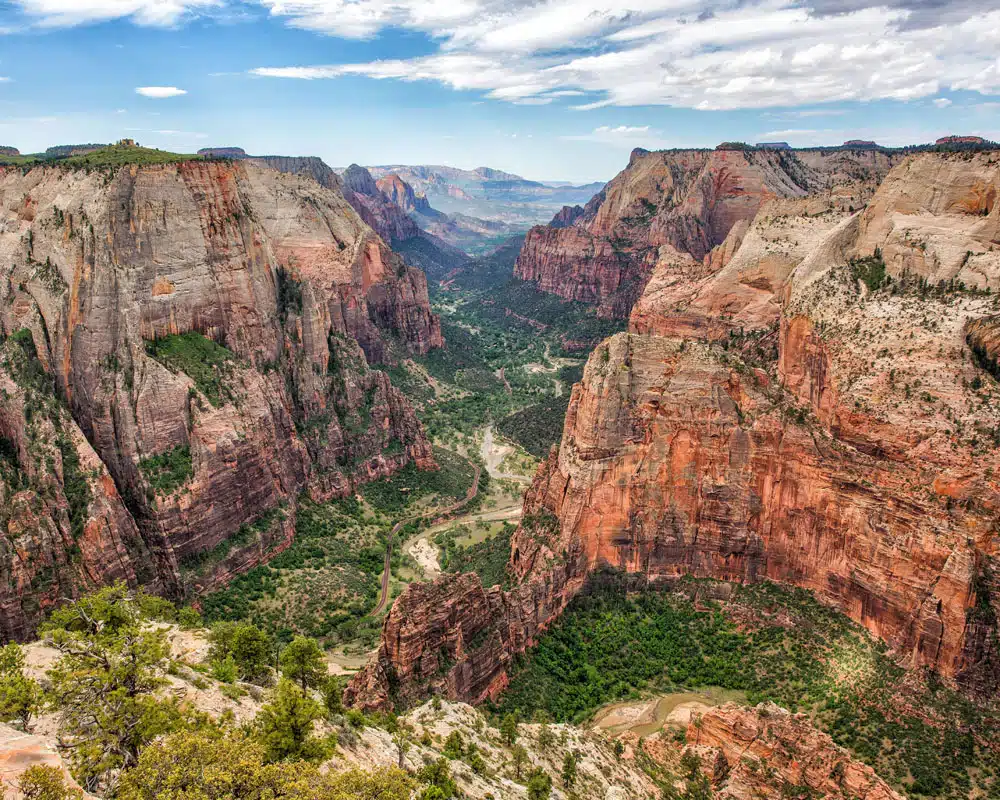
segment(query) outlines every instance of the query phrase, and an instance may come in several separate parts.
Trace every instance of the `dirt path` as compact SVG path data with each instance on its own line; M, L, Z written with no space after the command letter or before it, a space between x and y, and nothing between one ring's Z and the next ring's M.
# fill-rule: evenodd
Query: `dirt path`
M462 509L478 495L481 468L476 464L474 479L464 499L443 510L432 510L400 520L392 529L388 538L381 585L381 594L379 602L369 616L376 616L384 610L389 598L389 591L391 575L391 562L393 543L397 534L407 523L425 518L434 517L436 522L448 519L456 512Z

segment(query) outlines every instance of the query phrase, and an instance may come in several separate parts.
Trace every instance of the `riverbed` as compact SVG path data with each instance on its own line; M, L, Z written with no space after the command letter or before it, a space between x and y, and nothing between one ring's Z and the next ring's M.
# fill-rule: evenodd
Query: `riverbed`
M604 706L596 712L592 725L596 729L616 735L627 732L633 732L640 736L648 736L670 726L686 727L694 716L701 714L713 707L729 702L740 702L746 699L742 692L710 687L700 691L678 692L651 696L640 700L625 701Z

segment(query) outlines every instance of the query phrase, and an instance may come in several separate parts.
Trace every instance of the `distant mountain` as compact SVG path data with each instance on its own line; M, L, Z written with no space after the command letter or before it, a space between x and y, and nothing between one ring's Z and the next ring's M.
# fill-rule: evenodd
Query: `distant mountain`
M461 214L495 222L502 222L522 232L526 227L548 221L564 205L586 204L605 184L597 183L576 186L560 182L545 182L530 180L518 175L487 167L466 170L442 165L382 165L368 168L376 180L395 175L413 188L417 195L424 195L434 208L449 214Z

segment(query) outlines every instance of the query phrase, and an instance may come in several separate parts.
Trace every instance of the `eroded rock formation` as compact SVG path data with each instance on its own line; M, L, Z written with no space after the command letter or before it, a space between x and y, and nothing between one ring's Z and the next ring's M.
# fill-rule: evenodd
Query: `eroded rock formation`
M424 274L405 265L335 191L302 174L285 174L241 161L225 163L199 162L128 168L102 173L49 168L0 170L0 322L6 337L0 380L5 386L0 422L3 439L4 548L0 565L0 635L24 636L46 604L114 579L145 584L171 593L215 582L219 574L246 569L287 544L293 528L296 497L306 489L319 498L345 494L360 483L390 474L411 460L433 468L431 449L408 402L371 363L389 361L389 335L412 353L443 345L439 322L429 309ZM184 567L213 552L208 568L196 574ZM227 551L225 542L242 528L241 547Z

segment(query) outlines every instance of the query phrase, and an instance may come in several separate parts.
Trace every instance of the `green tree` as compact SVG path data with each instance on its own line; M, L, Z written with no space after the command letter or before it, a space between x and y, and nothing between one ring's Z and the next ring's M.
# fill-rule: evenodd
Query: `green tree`
M161 671L168 652L165 630L143 627L143 618L124 585L109 587L55 611L46 627L48 639L62 656L50 671L52 705L60 711L60 737L69 754L74 775L87 791L112 793L119 773L136 765L141 750L156 737L171 730L182 718L175 703L158 698L156 693L165 683Z
M464 754L464 743L461 735L456 729L450 733L445 742L445 746L443 752L446 757L450 759L461 759Z
M549 749L554 743L554 735L547 723L543 723L540 727L538 737L538 741L539 747L545 750Z
M0 675L5 675L22 672L25 663L25 658L23 650L19 644L15 643L11 643L0 648Z
M21 671L11 674L0 676L0 720L7 722L15 722L24 732L30 732L30 726L31 720L41 707L43 699L42 691L37 682L27 677Z
M442 757L422 768L418 773L418 781L428 787L421 796L425 800L438 800L438 797L448 800L457 795L458 791L457 785L451 776L450 767L448 759ZM428 794L429 789L437 789L441 794Z
M564 788L568 790L572 788L575 784L577 776L577 760L575 754L571 752L567 752L563 760L561 776Z
M515 775L516 780L520 781L522 776L523 768L528 759L528 754L525 748L520 745L514 745L511 752Z
M116 800L243 800L255 800L282 795L288 788L289 778L277 765L266 765L264 748L260 743L237 733L221 736L211 731L185 731L170 735L147 747L140 756L139 764L123 776Z
M307 691L309 687L319 687L327 674L327 670L324 655L315 639L297 636L281 651L280 662L282 674L287 678L299 684L303 692Z
M552 788L552 781L548 774L539 768L534 770L529 777L527 789L529 800L549 800Z
M35 681L24 675L23 669L25 661L23 650L18 644L12 643L0 648L0 720L17 724L24 732L30 732L30 721L40 708L43 700L41 688Z
M270 701L260 709L257 719L259 733L269 761L300 760L319 760L326 756L328 749L325 743L312 735L314 723L324 713L319 703L304 694L288 679L282 678L271 695Z
M221 622L214 625L209 636L212 646L209 657L212 662L220 662L231 656L236 664L242 679L249 681L258 681L267 676L270 669L270 660L272 651L270 638L253 624L246 622L235 623L229 622Z
M18 784L22 797L26 800L80 800L82 793L79 789L75 789L67 786L62 772L56 767L44 765L33 765L24 771L19 779Z
M509 713L503 717L500 727L500 731L504 741L508 747L513 746L517 739L518 735L518 717L513 713Z
M231 731L206 730L176 733L159 740L144 751L137 767L124 775L116 800L294 800L409 800L414 784L407 775L398 769L379 769L369 772L355 769L332 775L322 775L314 765L301 762L268 764L266 751L261 743ZM292 685L292 693L301 698L301 693Z
M484 775L487 770L487 766L478 749L478 747L474 742L470 742L466 751L465 761L473 770L478 775Z
M329 676L322 686L322 693L325 706L330 714L339 714L344 712L343 698L343 684L340 678L336 676Z
M397 748L398 758L398 768L402 770L404 767L405 754L409 751L411 744L405 731L401 728L397 728L392 737L393 741Z

